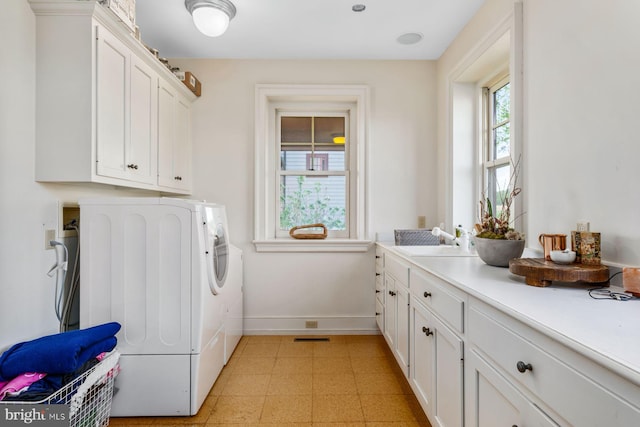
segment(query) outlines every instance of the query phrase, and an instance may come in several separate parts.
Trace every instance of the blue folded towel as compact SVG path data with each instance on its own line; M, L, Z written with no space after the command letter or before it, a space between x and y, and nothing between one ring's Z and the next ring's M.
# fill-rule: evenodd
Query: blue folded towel
M89 360L104 352L112 351L117 343L115 336L121 326L118 322L112 322L80 330L76 330L47 336L30 341L16 344L0 356L0 381L7 381L25 372L33 372L53 374L62 374L73 373Z

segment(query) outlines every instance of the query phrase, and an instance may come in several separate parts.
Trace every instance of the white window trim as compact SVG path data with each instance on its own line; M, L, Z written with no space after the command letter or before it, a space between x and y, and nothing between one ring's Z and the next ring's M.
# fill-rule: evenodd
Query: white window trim
M489 179L490 171L510 164L515 150L513 139L510 134L510 155L494 159L494 151L493 131L494 127L493 118L494 113L493 108L493 95L497 89L511 82L511 80L508 70L502 70L494 77L485 81L481 86L482 108L482 128L480 146L480 153L481 187L478 193L478 200L483 200L492 194L489 184ZM519 202L518 201L516 200L513 207L515 213ZM510 105L512 104L510 93Z
M368 126L370 94L368 86L362 85L284 85L258 84L255 89L255 170L254 243L257 252L363 252L368 250L373 242L369 239L368 188L367 151L369 135ZM350 172L355 186L355 193L351 196L356 198L353 205L356 210L351 220L355 222L352 237L348 239L302 240L287 237L278 239L275 235L275 165L276 147L273 126L276 106L285 102L319 102L354 103L355 123L353 131L357 140L352 141L351 154L356 156L355 169Z

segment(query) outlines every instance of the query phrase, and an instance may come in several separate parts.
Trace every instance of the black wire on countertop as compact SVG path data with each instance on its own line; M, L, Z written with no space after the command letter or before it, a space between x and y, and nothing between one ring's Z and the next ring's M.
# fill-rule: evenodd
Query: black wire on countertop
M590 297L594 299L609 299L621 301L626 301L637 298L633 295L619 292L613 292L608 289L608 284L605 286L594 288L588 290ZM609 277L609 284L613 278L622 273L622 270Z

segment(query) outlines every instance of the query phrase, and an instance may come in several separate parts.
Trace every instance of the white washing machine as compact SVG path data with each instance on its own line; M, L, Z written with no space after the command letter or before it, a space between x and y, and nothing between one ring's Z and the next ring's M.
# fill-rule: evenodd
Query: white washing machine
M121 370L116 382L117 391L113 399L111 416L180 416L196 414L224 365L226 344L225 321L230 311L231 294L225 298L226 289L242 289L242 265L237 266L238 250L229 244L225 206L182 199L166 198L103 198L80 200L80 241L81 253L80 322L82 328L110 321L119 321L123 325L117 336ZM241 330L233 329L233 334L242 336Z

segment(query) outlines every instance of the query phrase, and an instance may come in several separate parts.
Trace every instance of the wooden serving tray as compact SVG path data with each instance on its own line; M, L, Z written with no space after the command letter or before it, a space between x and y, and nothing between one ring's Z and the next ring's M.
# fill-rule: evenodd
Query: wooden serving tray
M571 282L583 282L591 284L597 283L602 284L608 283L609 277L609 271L608 267L601 265L587 265L575 263L563 265L548 261L543 258L518 258L509 261L509 271L514 274L524 276L526 284L539 287L545 287L551 285L552 281Z

